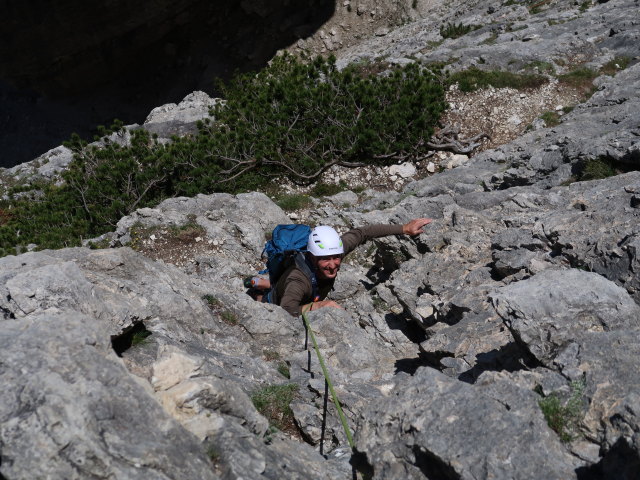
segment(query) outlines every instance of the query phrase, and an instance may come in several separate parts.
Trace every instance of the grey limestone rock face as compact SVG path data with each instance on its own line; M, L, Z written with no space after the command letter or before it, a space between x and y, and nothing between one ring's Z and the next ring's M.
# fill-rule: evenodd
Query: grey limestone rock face
M1 359L0 378L4 386L0 392L0 449L2 476L12 479L42 478L63 479L110 478L155 479L178 478L217 479L210 466L210 461L196 439L166 414L160 406L129 374L112 350L106 328L99 322L85 315L70 313L40 313L13 320L3 320L0 335Z
M587 408L583 424L588 438L602 445L602 455L606 458L624 445L638 453L637 439L633 425L638 425L635 410L631 405L636 399L640 378L637 367L638 333L640 326L640 309L624 290L599 275L574 269L570 270L548 270L531 278L502 288L492 297L494 304L518 342L547 367L557 371L567 379L584 383ZM637 466L637 460L630 459L630 463Z
M531 405L526 411L513 411L476 388L443 375L431 369L419 369L414 376L396 387L388 397L379 399L359 415L356 439L356 455L362 471L367 471L373 479L412 479L541 478L558 479L573 478L577 463L547 428L540 412ZM489 424L493 433L491 441L487 441L486 432ZM476 413L471 416L466 413L471 410Z
M579 337L581 332L596 332L624 330L630 333L640 329L640 307L629 296L625 290L599 275L575 269L563 270L550 269L542 272L527 280L513 283L500 289L492 298L494 306L509 327L517 341L527 348L542 364L552 367L559 350L566 348L567 344Z

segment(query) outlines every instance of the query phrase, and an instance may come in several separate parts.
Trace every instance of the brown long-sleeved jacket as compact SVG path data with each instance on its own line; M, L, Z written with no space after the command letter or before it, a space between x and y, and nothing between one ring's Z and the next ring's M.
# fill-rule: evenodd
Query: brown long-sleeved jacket
M311 282L305 273L293 264L279 279L272 294L272 302L281 306L293 316L300 316L302 305L310 303L314 300ZM402 225L371 225L350 230L341 236L345 255L352 251L358 246L371 239L384 236L403 234ZM318 279L318 295L320 300L324 300L332 289L335 279L325 280Z

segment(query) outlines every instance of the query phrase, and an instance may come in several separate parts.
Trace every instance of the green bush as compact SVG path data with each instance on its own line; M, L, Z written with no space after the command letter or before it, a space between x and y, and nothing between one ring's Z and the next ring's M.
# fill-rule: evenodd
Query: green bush
M255 75L239 76L223 90L227 103L226 107L219 107L215 113L225 127L219 133L224 148L226 175L232 175L244 170L255 171L258 166L263 167L263 175L285 175L302 182L317 178L319 172L334 164L347 165L372 163L374 159L398 152L414 153L422 141L433 132L433 128L445 107L442 87L433 75L416 64L393 68L387 76L365 75L356 65L339 72L335 65L335 59L323 60L319 58L309 64L300 63L288 55L275 58L270 67Z
M159 143L156 137L141 129L132 131L130 147L103 138L104 146L90 146L75 134L67 144L75 153L75 158L63 175L65 184L36 186L10 192L11 200L0 207L5 212L0 223L0 255L14 253L29 244L36 244L38 249L80 245L82 240L113 230L120 218L141 207L153 206L168 197L225 192L234 193L265 188L280 176L301 183L313 183L324 170L334 165L349 166L392 163L396 157L416 158L427 150L425 146L446 106L443 86L432 72L416 64L389 68L385 75L368 75L366 70L354 65L338 72L334 59L316 59L306 64L287 54L276 58L262 72L240 75L221 87L226 103L214 109L215 121L201 121L197 135L173 139L169 144ZM120 122L111 128L118 134L124 133Z

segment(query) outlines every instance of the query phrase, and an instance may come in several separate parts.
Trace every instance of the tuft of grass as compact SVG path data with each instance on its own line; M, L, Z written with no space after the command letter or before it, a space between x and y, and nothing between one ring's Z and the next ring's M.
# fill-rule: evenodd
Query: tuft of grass
M347 186L343 181L338 184L329 184L322 182L318 182L320 183L315 184L310 193L316 197L322 197L331 196L341 192L345 190Z
M543 113L540 117L545 123L547 127L552 127L556 126L560 124L560 117L557 112L552 111L548 111Z
M442 40L438 40L434 41L435 40L428 41L425 48L421 50L423 52L432 50L443 44L445 39L440 39Z
M308 195L300 194L290 194L281 196L276 203L279 207L286 211L292 211L299 210L303 209L307 207L311 204L311 200Z
M297 432L293 417L293 413L290 406L298 391L298 385L294 384L285 384L281 385L270 385L254 393L251 397L253 403L257 410L269 420L270 424L282 431L288 432L292 431Z
M570 396L564 404L555 393L543 398L538 402L542 412L549 427L557 433L563 443L568 443L575 439L578 435L580 423L584 415L583 408L583 398L585 386L585 380L576 380L571 383L570 387L571 391Z
M285 378L290 379L290 371L289 367L287 363L283 361L280 361L278 365L277 370L280 374L284 376Z
M551 0L528 0L529 6L529 10L530 14L536 14L541 12L542 11L542 7Z
M377 296L373 296L373 305L375 310L380 313L384 313L389 311L389 305L383 300L379 296L375 295Z
M280 360L280 354L276 351L272 350L268 350L264 349L263 352L264 359L267 361Z
M584 1L580 4L579 9L580 12L584 12L588 10L592 5L592 2L589 0L585 0L587 1Z
M578 90L588 97L595 91L595 87L593 85L593 80L598 76L598 72L585 67L581 67L564 74L557 76L558 80L562 83Z
M231 311L229 310L225 310L220 313L220 317L222 321L230 325L234 326L238 324L238 320L237 316Z
M218 470L220 468L221 456L222 456L220 450L214 445L209 445L206 451L208 457L214 470Z
M613 76L620 71L625 69L629 66L630 58L625 56L618 56L613 59L607 63L600 69L600 73L611 76Z
M215 297L213 295L209 294L204 294L206 295L203 295L202 299L205 300L210 308L218 308L222 306L221 302Z
M481 27L477 25L463 25L462 23L456 24L450 23L445 24L440 27L440 35L445 39L455 39L465 35L468 33Z
M474 67L451 75L448 80L449 84L457 83L461 91L466 92L470 92L486 88L490 86L497 88L512 88L520 90L531 88L536 88L548 82L547 78L541 75L529 74L516 74L504 71L484 71Z

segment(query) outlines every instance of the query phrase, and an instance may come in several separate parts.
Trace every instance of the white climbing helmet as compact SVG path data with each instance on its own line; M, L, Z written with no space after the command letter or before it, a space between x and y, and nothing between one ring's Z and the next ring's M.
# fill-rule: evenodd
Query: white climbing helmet
M343 244L339 235L332 227L326 226L316 226L311 232L309 236L307 247L308 252L317 257L336 255L344 254Z

